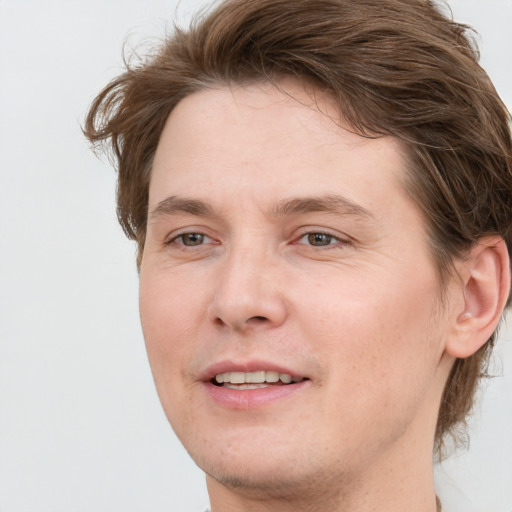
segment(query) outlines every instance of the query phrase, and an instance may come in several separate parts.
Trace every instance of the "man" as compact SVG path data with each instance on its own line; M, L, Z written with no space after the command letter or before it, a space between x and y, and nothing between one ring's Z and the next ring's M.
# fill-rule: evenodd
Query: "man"
M429 0L227 0L184 31L177 30L154 56L112 81L93 103L84 129L92 142L108 140L119 167L118 214L127 235L139 244L141 322L157 390L171 425L197 464L206 472L212 512L251 511L434 511L440 508L433 486L432 457L469 413L477 381L484 371L500 318L509 301L512 210L512 143L506 110L481 67L463 26L446 19Z

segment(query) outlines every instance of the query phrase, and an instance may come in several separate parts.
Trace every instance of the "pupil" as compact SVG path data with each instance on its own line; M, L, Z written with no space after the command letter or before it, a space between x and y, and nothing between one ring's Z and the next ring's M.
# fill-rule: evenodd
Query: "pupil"
M190 233L192 234L187 234L183 235L183 241L184 245L191 246L200 245L203 241L204 239L204 235L197 233Z
M311 245L318 246L322 246L329 245L332 239L332 236L320 233L313 233L308 235L308 241Z

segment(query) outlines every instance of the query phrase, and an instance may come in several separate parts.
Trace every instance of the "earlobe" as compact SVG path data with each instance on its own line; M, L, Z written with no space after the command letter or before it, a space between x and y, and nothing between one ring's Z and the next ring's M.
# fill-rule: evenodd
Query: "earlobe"
M463 280L464 305L462 311L458 312L455 322L454 335L449 337L446 344L446 352L455 358L465 358L470 356L485 344L497 327L507 300L510 288L510 262L507 248L504 240L500 237L494 236L482 238L472 249L467 259L461 262L459 272Z

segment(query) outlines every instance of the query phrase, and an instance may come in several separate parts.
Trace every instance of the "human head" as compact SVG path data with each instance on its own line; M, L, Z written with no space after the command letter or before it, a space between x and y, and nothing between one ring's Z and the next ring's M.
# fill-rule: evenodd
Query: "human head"
M118 215L125 232L138 243L140 259L144 247L149 186L152 162L165 121L180 100L197 91L225 84L245 84L265 81L276 83L283 77L291 77L332 97L338 104L340 117L355 131L368 137L391 135L403 141L408 149L409 171L404 185L423 212L427 224L432 257L436 263L441 281L452 272L452 261L462 257L485 235L503 236L510 253L512 246L512 207L509 199L512 193L512 147L507 113L487 76L477 63L477 51L469 36L467 28L444 17L431 0L364 0L356 2L344 0L228 0L194 23L187 32L177 29L152 57L132 67L109 84L94 102L87 118L85 130L91 141L109 140L119 169ZM495 335L474 356L456 360L446 387L438 419L437 443L465 418L471 407L476 385L485 368Z

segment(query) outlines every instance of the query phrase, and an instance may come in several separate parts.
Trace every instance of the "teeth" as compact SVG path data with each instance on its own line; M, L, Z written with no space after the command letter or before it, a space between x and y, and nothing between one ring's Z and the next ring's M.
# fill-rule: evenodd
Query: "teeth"
M230 379L224 379L224 382L229 382L233 384L241 384L245 383L245 374L242 372L231 372L231 376Z
M275 383L280 381L285 384L295 383L304 380L302 377L292 377L291 375L274 371L257 371L253 372L228 372L215 375L215 381L219 384L252 384ZM245 386L237 386L237 389L254 389L253 387Z
M257 384L239 384L235 385L228 383L227 383L223 386L232 389L240 390L257 389L268 387L266 384L259 383Z
M266 371L259 371L255 372L245 373L245 383L262 383L266 381L265 375Z
M266 382L273 383L278 382L280 377L279 373L274 371L267 371L266 373L265 380Z
M290 375L286 374L280 374L280 379L283 383L288 384L292 382L292 378Z

